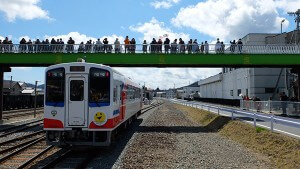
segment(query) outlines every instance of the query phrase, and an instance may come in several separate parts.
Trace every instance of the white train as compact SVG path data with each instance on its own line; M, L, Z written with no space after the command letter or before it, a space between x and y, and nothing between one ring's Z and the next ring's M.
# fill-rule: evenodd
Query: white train
M111 140L120 125L126 125L141 112L142 104L142 88L137 84L126 78L122 74L108 66L96 64L79 62L77 63L71 63L54 65L47 68L46 71L45 99L44 128L46 135L47 144L60 146L71 145L107 146L111 144Z

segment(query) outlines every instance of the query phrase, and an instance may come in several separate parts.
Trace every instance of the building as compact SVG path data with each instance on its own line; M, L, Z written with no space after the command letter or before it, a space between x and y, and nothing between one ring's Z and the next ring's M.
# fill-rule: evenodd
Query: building
M267 68L267 72L265 68L241 68L237 69L231 68L223 68L222 73L216 75L200 81L198 83L200 87L200 98L207 98L230 99L242 99L242 97L247 95L252 98L254 97L258 97L262 100L267 100L271 97L278 100L280 92L286 92L289 85L289 83L285 83L285 69L277 68Z
M6 95L17 95L21 94L22 88L19 83L15 81L5 80L4 79L3 86L3 94Z
M231 100L242 99L242 96L248 95L250 97L258 97L262 100L268 100L271 96L274 100L279 99L279 92L286 92L290 97L292 94L290 88L294 78L288 73L290 69L288 68L223 68L222 72L216 75L199 81L198 83L200 87L200 98L206 98L229 99ZM250 45L254 45L285 44L289 44L295 41L295 31L281 34L255 33L251 33L242 38L242 41L245 46Z
M26 88L22 90L21 93L23 95L29 95L34 96L35 94L35 89L33 88ZM39 88L37 88L36 93L37 91L37 95L44 95L44 93L43 89Z
M193 83L187 86L183 87L183 97L186 99L190 98L192 94L193 96L195 93L199 93L199 87L200 87L198 83L199 82L194 82L196 83Z
M176 89L168 89L170 90L166 90L166 97L171 99L176 97Z
M165 98L166 98L166 92L156 92L156 97Z

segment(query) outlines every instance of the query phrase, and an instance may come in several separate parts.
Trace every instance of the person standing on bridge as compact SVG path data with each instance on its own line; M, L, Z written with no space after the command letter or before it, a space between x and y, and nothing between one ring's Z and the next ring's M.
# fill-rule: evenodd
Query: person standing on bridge
M181 53L185 53L185 43L182 39L181 37L179 40L179 52Z
M237 43L238 51L240 55L242 53L243 43L241 39L239 39Z
M157 46L157 42L155 38L154 37L150 45L150 51L151 53L155 53L156 51Z
M192 51L194 54L199 52L199 46L196 38L193 43L192 50Z
M132 38L131 42L130 40L130 49L131 53L135 53L136 47L136 43L135 38Z
M75 41L70 37L68 41L67 42L68 46L67 44L67 52L73 53L74 49L74 47Z
M158 44L157 47L157 53L162 53L162 45L163 43L161 39L159 39L157 43Z
M234 53L235 51L236 45L236 41L234 40L232 41L230 41L230 49L231 53Z
M170 49L170 42L169 38L166 38L164 42L164 46L165 54L168 54Z
M171 47L171 53L173 54L177 53L178 46L177 41L177 39L176 39L172 42Z
M216 54L219 54L221 49L221 44L219 40L219 38L217 38L217 41L215 45L215 50Z
M103 42L104 46L104 52L108 52L108 44L109 42L107 38L104 38Z
M147 52L147 46L148 48L147 42L148 41L144 40L143 45L143 53L146 54Z
M209 52L209 45L207 41L206 40L204 46L205 54L208 54Z
M204 43L202 41L200 48L200 51L203 55L204 51Z
M1 38L0 40L0 52L1 54L3 50L3 46Z
M130 41L128 36L127 35L124 41L125 47L125 52L126 54L129 49L130 45Z
M115 47L115 53L120 53L121 49L121 47L120 42L118 38L117 37L114 43Z

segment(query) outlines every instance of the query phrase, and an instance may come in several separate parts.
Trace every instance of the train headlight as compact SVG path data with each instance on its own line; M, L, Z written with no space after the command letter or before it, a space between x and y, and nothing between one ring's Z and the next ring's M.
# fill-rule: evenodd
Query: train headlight
M57 111L56 110L52 110L51 113L54 117L55 116L57 115Z

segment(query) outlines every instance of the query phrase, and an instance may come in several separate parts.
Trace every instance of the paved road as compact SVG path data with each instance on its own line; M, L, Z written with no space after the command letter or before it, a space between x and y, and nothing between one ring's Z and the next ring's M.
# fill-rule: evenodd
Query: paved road
M300 132L299 128L292 127L276 123L276 120L274 120L274 131L288 135L292 137L300 139ZM202 108L202 105L219 106L228 109L241 110L236 108L231 108L227 106L222 106L215 104L200 102L194 101L190 101L188 102L184 100L179 100L171 99L170 101L174 102L178 101L181 102L185 102L189 104L194 104L192 105L199 107L197 108ZM271 128L271 122L267 120L257 120L256 125L262 127L269 129ZM247 123L254 124L254 122L253 118L250 118L244 115L236 114L233 115L235 116L233 117L238 118ZM285 117L280 117L276 116L277 119L292 121L300 124L300 119L296 119ZM220 115L227 116L231 117L232 113L229 111L221 110L219 111ZM208 110L215 113L219 113L217 109L209 108L204 106L203 108L204 110ZM268 114L258 113L257 114L265 116L269 118L272 115ZM244 112L253 113L253 112L243 110Z

